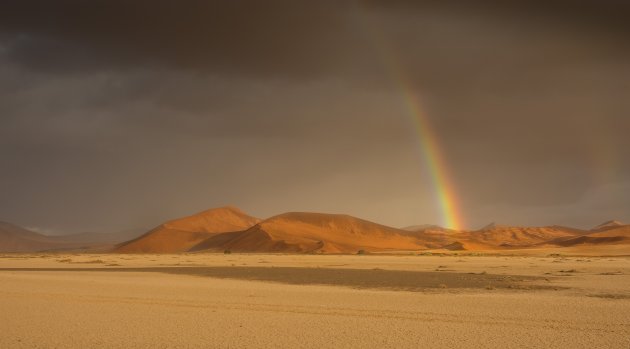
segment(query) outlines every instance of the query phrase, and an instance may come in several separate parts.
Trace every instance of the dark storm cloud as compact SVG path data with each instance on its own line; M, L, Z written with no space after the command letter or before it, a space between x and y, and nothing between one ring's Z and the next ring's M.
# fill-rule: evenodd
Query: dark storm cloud
M0 30L7 40L11 57L22 64L46 70L110 69L114 67L143 67L158 65L224 73L305 76L375 69L375 53L369 44L370 39L360 24L363 10L375 14L411 15L429 24L423 28L433 29L430 22L463 19L462 23L455 23L454 29L470 29L465 22L499 21L502 25L493 35L507 36L520 25L527 24L529 30L545 35L550 22L565 31L624 39L630 27L627 20L630 5L620 1L478 1L447 0L403 1L210 1L194 0L179 2L164 0L149 1L103 0L88 1L70 0L44 1L4 1L0 17ZM458 39L464 49L485 37L471 37L462 31ZM432 38L432 33L407 32L407 43L417 44L412 39ZM446 29L439 34L447 40L454 31ZM424 55L434 55L435 50L421 50ZM450 56L438 53L441 58Z
M4 1L0 9L0 157L4 171L0 175L0 219L57 229L106 229L155 224L161 220L226 203L234 203L263 216L286 210L340 211L395 225L440 222L432 186L414 140L416 136L393 70L399 70L422 100L447 158L471 227L495 220L521 224L595 224L600 219L629 219L630 145L626 130L630 129L630 21L630 5L623 1L466 1L460 0L390 1L46 1Z
M3 31L13 35L10 48L14 59L33 68L67 70L160 65L170 67L227 73L252 74L315 75L333 69L351 69L356 63L343 56L361 49L360 37L354 33L346 17L349 4L344 2L245 1L188 1L181 3L170 1L34 1L16 2L5 6L1 19Z

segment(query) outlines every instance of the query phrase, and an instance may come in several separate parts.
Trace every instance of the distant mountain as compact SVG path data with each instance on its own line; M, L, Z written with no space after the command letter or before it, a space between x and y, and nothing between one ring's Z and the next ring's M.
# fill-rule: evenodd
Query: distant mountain
M233 207L222 207L201 212L194 215L169 221L157 227L137 238L123 243L117 246L113 251L128 253L172 253L185 252L202 241L221 233L240 231L247 229L259 222L258 218L252 217L244 213L240 209Z
M137 237L142 234L141 230L135 229L125 230L112 233L94 233L90 232L64 235L46 235L32 231L10 223L4 222L0 222L0 252L32 252L55 251L103 251L111 249L117 244Z
M64 235L50 236L50 238L60 241L89 244L109 244L113 245L134 239L143 234L147 230L141 229L129 229L111 233L105 233L87 232Z
M279 215L263 221L244 231L217 235L209 238L192 248L191 251L210 250L227 250L251 252L336 253L355 253L361 250L370 252L377 251L410 250L427 249L432 243L425 239L419 234L378 224L347 215L299 212L292 212Z
M624 226L624 224L618 221L614 220L610 220L610 221L605 222L591 229L591 231L602 231L617 228L623 226Z
M505 228L509 228L509 226L505 225L501 225L494 222L490 223L478 230L482 231L487 230L492 230Z
M403 230L415 232L421 231L429 229L441 229L443 228L437 225L427 224L423 224L421 225L414 225L401 228Z
M50 242L46 240L46 237L40 234L34 232L6 222L0 222L0 252L20 252L35 251L50 246Z
M0 252L33 252L66 248L76 247L76 244L69 243L66 241L60 241L45 235L40 234L6 222L0 222Z

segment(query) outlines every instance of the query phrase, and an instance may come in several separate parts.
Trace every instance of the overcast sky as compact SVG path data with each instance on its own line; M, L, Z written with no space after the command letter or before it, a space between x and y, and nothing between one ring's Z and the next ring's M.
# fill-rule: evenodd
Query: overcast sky
M47 232L107 231L155 226L164 220L231 203L260 218L288 211L343 212L393 226L442 223L434 186L418 145L417 135L393 69L404 73L414 94L420 97L447 162L467 228L477 228L490 222L518 225L560 224L587 228L609 219L630 221L630 9L626 1L599 0L495 1L446 0L420 1L253 1L7 0L0 7L0 219Z

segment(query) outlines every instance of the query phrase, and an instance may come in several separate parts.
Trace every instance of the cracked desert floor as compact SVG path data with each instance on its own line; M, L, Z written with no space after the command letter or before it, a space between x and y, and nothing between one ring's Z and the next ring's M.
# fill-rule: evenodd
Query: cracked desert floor
M221 254L134 255L114 254L5 254L0 256L0 348L460 348L630 348L630 257L583 257L556 255L494 256L461 253L448 255L325 255Z

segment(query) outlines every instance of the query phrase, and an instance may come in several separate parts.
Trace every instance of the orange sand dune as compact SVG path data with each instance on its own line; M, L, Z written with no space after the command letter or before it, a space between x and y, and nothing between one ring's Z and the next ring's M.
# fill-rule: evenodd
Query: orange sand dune
M472 231L456 231L438 227L428 228L416 232L425 239L431 241L433 245L439 245L441 249L452 250L474 250L519 249L532 247L550 240L561 238L572 238L589 232L573 228L556 226L544 227L518 227L499 225L493 223L481 229Z
M241 231L250 227L259 222L259 219L247 215L237 208L231 207L224 207L209 210L190 216L166 222L136 239L123 243L115 248L114 252L149 253L175 253L188 251L192 247L217 234L235 231Z
M434 226L421 226L404 229L396 229L345 215L312 213L286 213L261 222L244 231L218 234L206 239L190 249L190 251L217 251L226 250L246 252L327 253L355 253L362 249L369 252L408 251L431 249L486 251L536 248L558 246L572 246L580 244L617 244L630 243L628 236L629 226L604 224L605 228L600 228L595 232L560 226L536 227L515 227L492 224L475 231L457 231Z
M556 226L544 227L521 227L499 226L492 226L476 231L465 231L453 235L453 238L460 242L469 249L517 248L531 247L541 243L560 238L571 238L582 235L585 232L575 229Z
M548 242L547 244L568 247L568 246L585 245L603 245L626 244L630 244L630 225L617 225L615 226L607 226L594 229L594 231L577 237L555 239Z
M387 252L433 250L471 251L518 250L581 246L630 244L630 226L614 221L605 222L591 230L583 230L560 226L532 227L519 227L491 224L479 230L453 230L431 225L422 225L399 229L382 225L346 215L299 212L281 214L262 221L246 214L234 207L224 207L209 210L190 216L166 222L136 239L118 245L113 252L134 253L172 253L206 251L265 252L288 253L356 253L360 251L373 252Z
M601 231L590 233L587 235L592 236L597 236L601 237L606 236L620 236L628 238L630 238L630 225L623 225L615 228L606 229Z
M259 223L247 230L240 232L217 235L206 240L191 249L192 251L207 250L228 250L250 252L270 252L355 253L359 251L417 250L441 246L433 237L424 238L422 233L411 232L382 225L346 215L332 214L294 212L279 215Z

